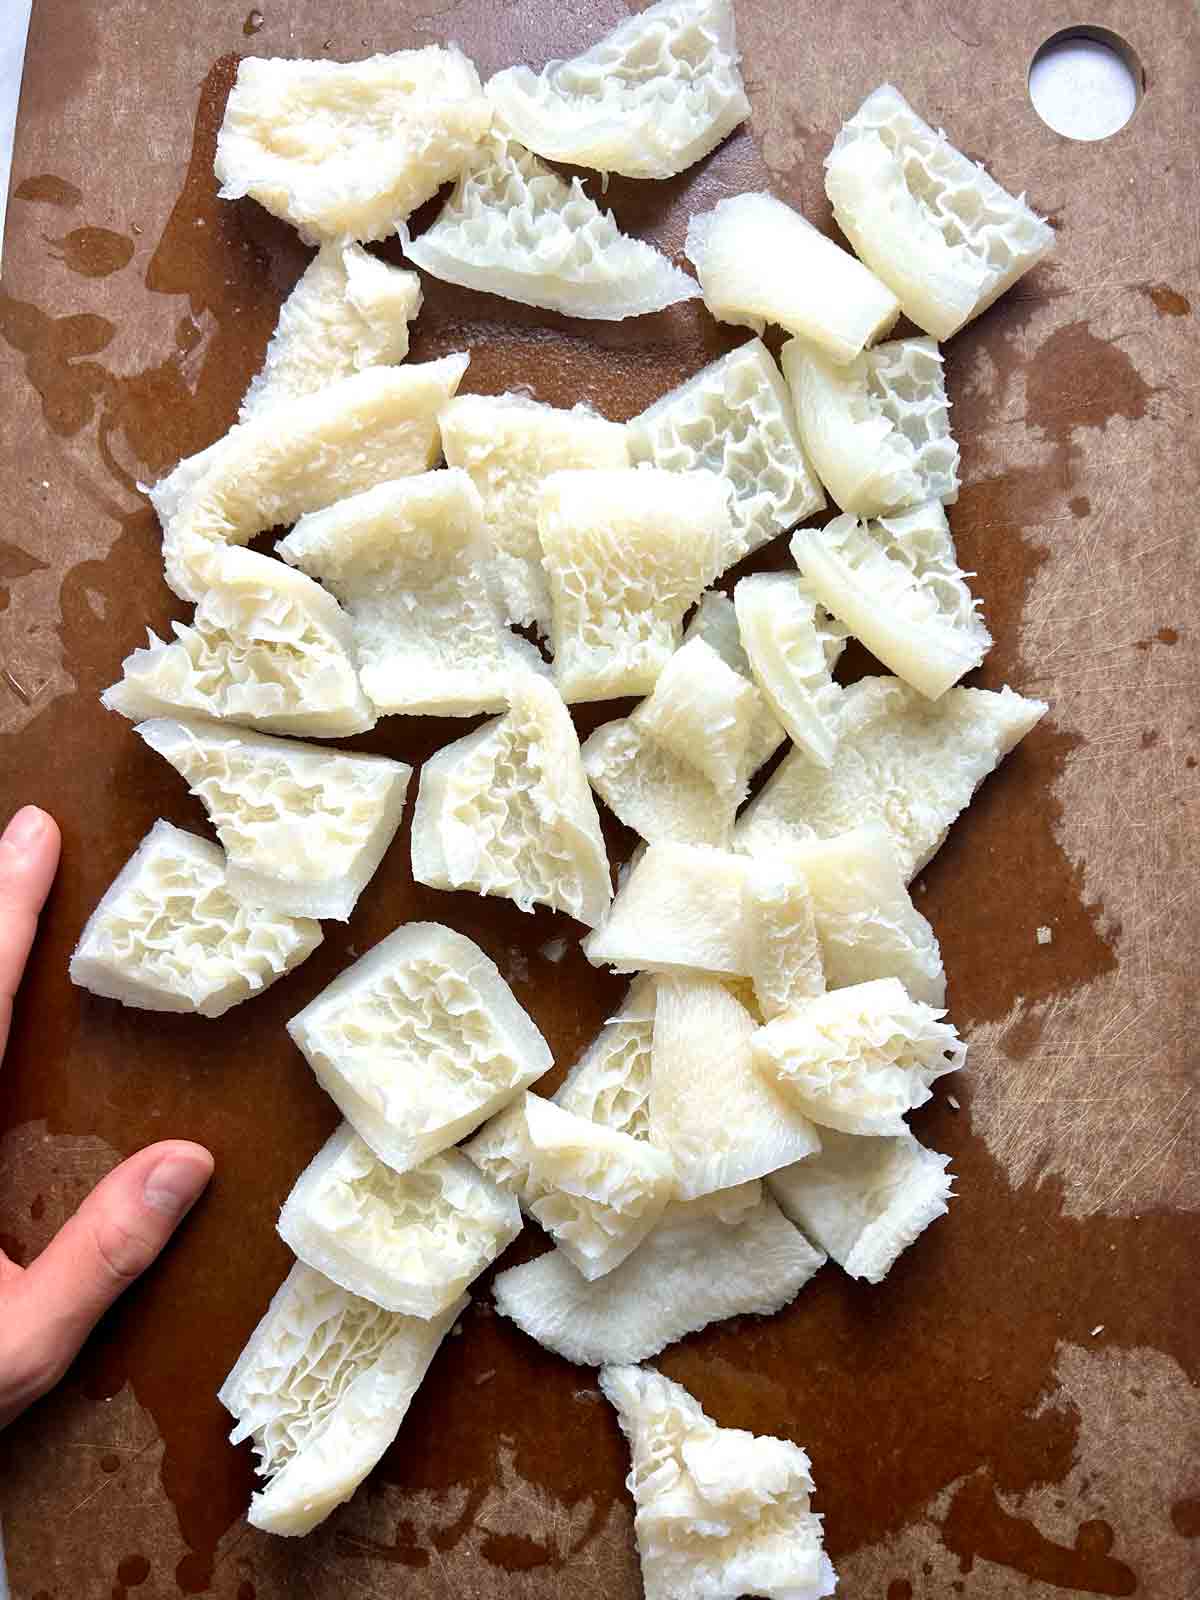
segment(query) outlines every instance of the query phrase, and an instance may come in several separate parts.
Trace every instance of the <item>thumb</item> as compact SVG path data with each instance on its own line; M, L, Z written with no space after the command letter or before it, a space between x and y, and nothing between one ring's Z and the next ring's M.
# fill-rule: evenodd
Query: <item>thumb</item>
M57 1381L102 1313L156 1258L209 1181L215 1163L205 1147L186 1141L167 1141L150 1146L129 1158L102 1180L23 1276L19 1317L28 1352L44 1377L43 1389Z

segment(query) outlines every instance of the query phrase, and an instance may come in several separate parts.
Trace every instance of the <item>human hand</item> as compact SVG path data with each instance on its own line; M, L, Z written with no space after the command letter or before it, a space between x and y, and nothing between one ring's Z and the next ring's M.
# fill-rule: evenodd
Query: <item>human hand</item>
M209 1180L214 1160L204 1147L185 1141L166 1141L149 1146L120 1164L97 1186L37 1259L23 1269L0 1251L0 1428L58 1382L103 1311L154 1261ZM0 840L0 1063L4 1055L15 994L59 860L60 834L48 813L28 805L14 816Z

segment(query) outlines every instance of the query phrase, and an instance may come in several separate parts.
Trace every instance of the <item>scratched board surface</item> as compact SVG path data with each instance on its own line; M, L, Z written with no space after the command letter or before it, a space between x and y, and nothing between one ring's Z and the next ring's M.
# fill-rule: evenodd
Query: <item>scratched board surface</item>
M621 224L678 252L689 214L738 189L770 187L827 227L820 162L841 119L885 76L1058 226L1056 255L946 349L966 486L951 521L998 642L978 681L1047 696L1053 713L983 791L916 887L945 951L952 1014L972 1044L972 1072L913 1119L922 1139L952 1156L960 1198L877 1289L825 1269L781 1317L715 1326L661 1358L721 1423L791 1436L811 1451L829 1548L849 1600L1132 1595L1182 1600L1200 1590L1200 1424L1194 1116L1197 884L1196 439L1198 199L1193 115L1200 28L1184 0L1088 6L1138 53L1148 88L1131 125L1102 145L1072 144L1041 125L1024 91L1032 51L1076 15L1058 4L741 0L738 15L754 119L707 162L663 185L613 181L607 195ZM202 830L202 812L170 770L96 701L144 630L184 614L161 582L157 523L136 488L227 428L306 252L254 204L218 202L211 173L214 135L239 54L354 55L454 38L489 72L576 51L623 14L618 0L474 0L423 10L416 0L268 1L261 19L229 4L43 0L34 9L0 305L0 450L6 506L0 529L0 801L48 805L63 824L65 854L0 1079L0 1243L27 1262L97 1177L143 1142L171 1133L207 1142L219 1175L172 1251L104 1324L61 1389L0 1438L0 1497L14 1600L439 1596L623 1599L639 1592L622 1442L590 1372L559 1362L491 1313L483 1285L371 1483L306 1542L275 1540L246 1527L250 1455L230 1448L215 1391L289 1263L273 1222L293 1179L335 1123L335 1112L284 1035L283 1022L365 948L408 917L443 918L484 945L568 1065L613 1006L621 984L585 964L563 919L412 886L404 831L354 916L296 974L218 1023L125 1011L69 987L66 958L90 909L156 816ZM625 418L742 337L692 305L622 325L583 324L428 282L413 356L470 348L469 390L513 388ZM464 725L392 718L356 746L420 762ZM629 853L632 836L608 826L614 860ZM570 948L556 965L542 947L564 933Z

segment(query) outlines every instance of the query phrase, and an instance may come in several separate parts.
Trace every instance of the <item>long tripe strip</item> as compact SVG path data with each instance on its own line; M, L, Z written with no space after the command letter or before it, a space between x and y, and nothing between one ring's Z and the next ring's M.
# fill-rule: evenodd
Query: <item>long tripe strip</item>
M886 83L871 93L838 135L826 162L826 188L838 223L864 262L894 291L907 317L927 333L943 341L980 313L1051 249L1055 233L1020 197L1009 194L980 165L968 159L922 119L894 87Z
M200 457L186 461L149 493L164 526L163 550L168 584L184 599L199 599L210 585L220 580L219 551L230 545L245 545L261 533L385 481L429 470L441 450L437 414L458 387L470 359L465 353L426 363L368 369L294 401L283 403L234 428Z
M717 319L762 332L767 323L777 324L817 345L835 361L847 363L891 329L900 313L897 298L872 272L818 231L801 214L767 193L747 193L721 200L713 210L690 218L685 249L698 274L706 305Z
M559 1249L499 1274L492 1285L497 1309L538 1342L568 1360L587 1365L641 1361L713 1322L737 1315L774 1313L790 1302L824 1262L756 1181L671 1207L659 1225L619 1267L602 1278L588 1282Z
M277 1292L217 1396L236 1419L231 1443L252 1439L266 1486L252 1497L248 1518L251 1525L285 1537L306 1534L352 1495L392 1442L442 1340L469 1303L464 1295L432 1319L390 1313L336 1285L306 1265L297 1262Z

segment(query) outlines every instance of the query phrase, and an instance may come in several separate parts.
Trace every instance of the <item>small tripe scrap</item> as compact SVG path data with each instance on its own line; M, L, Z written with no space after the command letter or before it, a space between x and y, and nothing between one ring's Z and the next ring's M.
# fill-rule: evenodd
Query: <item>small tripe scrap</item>
M564 60L503 66L489 80L449 41L351 62L243 59L216 144L222 196L252 198L318 248L283 304L233 426L146 490L162 524L166 583L196 611L131 655L104 696L203 803L220 845L159 820L92 913L70 965L75 983L133 1006L214 1016L285 976L321 942L320 918L368 918L364 953L316 994L296 992L288 1032L344 1119L295 1180L277 1227L297 1259L219 1393L265 1478L248 1520L279 1535L305 1534L351 1494L391 1444L446 1333L471 1331L466 1292L529 1223L548 1247L500 1270L485 1292L507 1323L564 1361L595 1367L630 1447L634 1527L647 1600L820 1600L835 1590L806 1455L794 1441L719 1426L689 1391L642 1363L715 1323L781 1313L822 1268L877 1286L952 1198L949 1157L920 1143L908 1122L968 1051L947 1015L944 952L908 889L984 781L1048 710L1009 687L964 686L993 643L951 527L962 478L943 344L1049 251L1053 230L883 84L832 139L824 180L847 250L776 194L721 192L728 162L683 179L750 115L731 0L658 0ZM531 942L569 989L590 962L629 975L623 996L555 1066L522 950L498 934L520 1001L487 950L444 922L400 919L438 894L475 929L536 913ZM600 323L639 317L647 379L617 416L600 415L584 347L611 354ZM552 405L532 393L515 351L554 336L560 359ZM630 232L637 181L675 229L667 250ZM416 749L421 753L410 845L394 846ZM372 753L310 742L362 735L380 723ZM440 739L430 717L487 718Z

